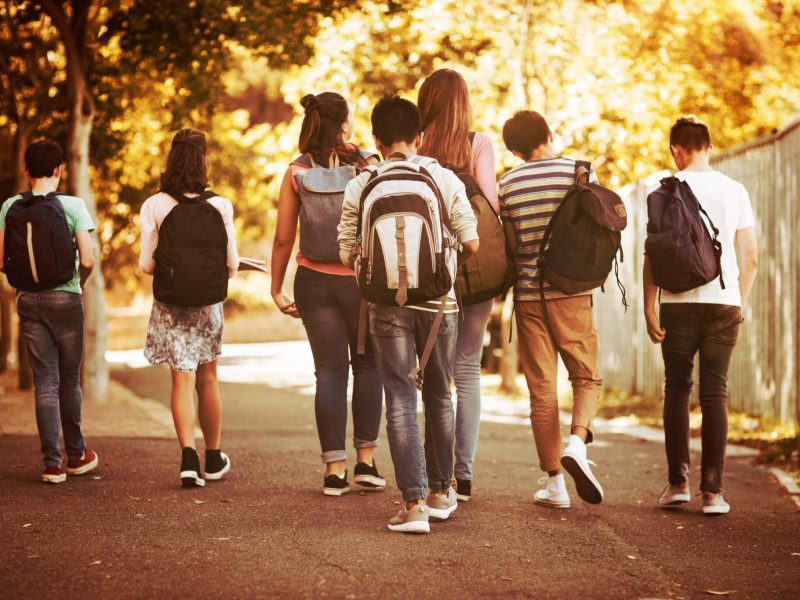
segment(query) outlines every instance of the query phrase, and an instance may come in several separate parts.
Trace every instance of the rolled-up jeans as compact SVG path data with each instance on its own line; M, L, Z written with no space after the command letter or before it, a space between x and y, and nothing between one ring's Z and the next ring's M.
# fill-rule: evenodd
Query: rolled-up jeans
M663 303L660 310L660 323L666 333L662 348L665 370L665 393L664 412L665 445L670 485L683 485L689 482L690 463L689 440L689 402L693 381L694 356L699 353L699 393L702 416L701 435L702 447L700 491L721 493L728 427L727 414L727 378L729 365L742 320L740 306L700 303Z
M423 451L417 418L417 381L408 375L417 365L418 357L422 352L437 313L409 308L371 304L369 313L371 333L379 371L385 388L386 404L387 434L398 487L406 501L425 498L429 487L436 491L449 488L453 470L453 407L450 387L458 314L445 314L428 362L423 372L422 400L424 405L425 437L426 443Z
M343 461L347 458L345 443L347 420L347 391L350 368L353 373L352 403L354 442L355 449L377 447L383 400L381 384L368 335L365 355L357 353L358 324L361 296L355 278L351 276L326 274L301 266L297 272L294 285L295 300L310 343L314 361L316 379L315 412L318 434L322 451L321 458L324 463Z
M480 378L481 372L481 363L485 333L493 304L493 299L475 304L464 306L459 319L453 373L456 389L455 460L454 471L456 479L472 481L473 476L473 466L477 448L480 423L481 403Z
M65 448L68 458L82 458L86 446L81 427L81 413L82 395L80 385L80 370L83 350L84 318L82 298L79 294L57 291L43 292L25 292L17 299L17 306L23 335L27 345L34 380L36 417L43 457L45 466L61 466L60 438L63 430Z

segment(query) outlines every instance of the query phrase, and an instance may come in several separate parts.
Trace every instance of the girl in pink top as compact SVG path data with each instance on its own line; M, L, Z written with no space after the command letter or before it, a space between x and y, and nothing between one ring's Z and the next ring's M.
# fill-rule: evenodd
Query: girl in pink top
M172 378L171 407L178 440L182 450L180 476L183 487L203 487L206 479L219 480L231 469L230 458L220 450L221 432L221 400L217 377L217 360L221 353L223 321L222 302L198 307L167 304L154 299L148 327L144 353L150 364L168 363ZM164 219L178 203L175 196L197 196L205 191L208 185L205 134L193 129L182 129L173 138L166 169L161 178L161 190L144 202L140 215L141 243L140 266L145 273L152 275L155 271L154 253L159 241L159 232ZM237 272L239 263L231 202L217 195L206 200L221 213L227 237L227 266L229 279ZM195 422L194 393L197 389L199 421L205 443L205 477L200 467L199 457L195 448Z
M353 127L352 116L344 97L331 91L315 95L308 94L300 101L305 111L298 147L302 154L286 170L280 190L276 232L273 245L271 265L273 298L282 313L302 319L312 350L316 374L315 415L325 469L323 494L337 497L350 491L346 468L347 389L349 372L353 372L352 410L357 463L354 470L355 482L363 486L383 489L386 483L377 470L373 457L378 438L382 407L382 388L371 347L368 342L366 355L356 354L361 297L353 271L336 261L329 263L314 262L297 253L296 259L298 266L294 283L294 300L284 292L284 280L296 239L301 206L297 175L320 165L353 165L359 169L367 166L367 160L375 161L347 142ZM320 236L331 234L335 240L335 225L310 224L301 234L314 233L314 227L326 227ZM326 201L337 202L340 213L342 200L333 193Z
M471 110L467 85L461 74L449 69L439 69L426 78L420 88L418 100L424 136L417 153L433 158L456 173L471 173L497 214L499 210L496 185L496 176L493 147L488 137L480 133L470 134ZM454 473L456 480L457 496L460 501L468 501L471 495L472 469L477 447L480 419L480 373L484 336L494 300L464 306L459 324L453 371L457 394ZM443 477L454 475L442 473Z

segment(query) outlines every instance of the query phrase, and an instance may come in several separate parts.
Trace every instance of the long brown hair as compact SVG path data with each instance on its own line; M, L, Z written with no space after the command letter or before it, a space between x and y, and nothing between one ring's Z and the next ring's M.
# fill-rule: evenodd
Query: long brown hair
M167 161L166 169L161 175L160 191L168 193L173 196L185 193L201 193L206 190L208 183L206 159L207 148L205 135L196 129L184 128L177 132L173 139Z
M302 124L298 144L300 152L310 154L318 164L327 167L329 163L329 158L332 153L336 153L343 164L354 164L361 158L358 150L346 145L343 136L342 125L347 121L349 114L349 108L344 97L334 92L323 92L317 95L308 94L301 99L301 104L305 110L305 114Z
M441 69L434 72L424 80L419 92L418 101L421 118L421 124L424 135L417 153L434 158L441 164L458 172L469 172L471 161L471 146L469 138L471 118L471 111L467 85L463 77L456 71L449 69Z

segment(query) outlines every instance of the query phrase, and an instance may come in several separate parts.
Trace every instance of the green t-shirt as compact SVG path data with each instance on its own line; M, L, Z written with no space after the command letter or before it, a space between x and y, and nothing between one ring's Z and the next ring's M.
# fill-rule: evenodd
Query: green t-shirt
M72 196L59 194L58 198L63 205L68 225L73 235L79 232L94 232L95 226L82 199ZM48 291L62 291L81 295L80 278L78 269L79 263L76 255L75 272L72 280ZM0 231L5 231L6 216L12 204L16 201L21 199L22 195L16 195L6 200L0 208ZM21 290L17 292L17 297L26 292ZM45 195L38 192L36 195Z

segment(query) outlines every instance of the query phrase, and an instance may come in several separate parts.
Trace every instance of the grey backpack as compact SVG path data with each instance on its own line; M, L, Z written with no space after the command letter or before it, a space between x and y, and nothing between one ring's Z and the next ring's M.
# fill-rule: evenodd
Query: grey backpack
M294 174L300 198L299 222L300 226L300 251L305 258L314 262L325 263L340 263L340 258L337 237L337 228L341 218L345 187L357 173L357 167L353 165L339 165L338 155L332 153L328 169L316 163L309 153L295 160L294 164L310 168L305 171ZM361 152L362 157L366 158L374 154L369 152Z

